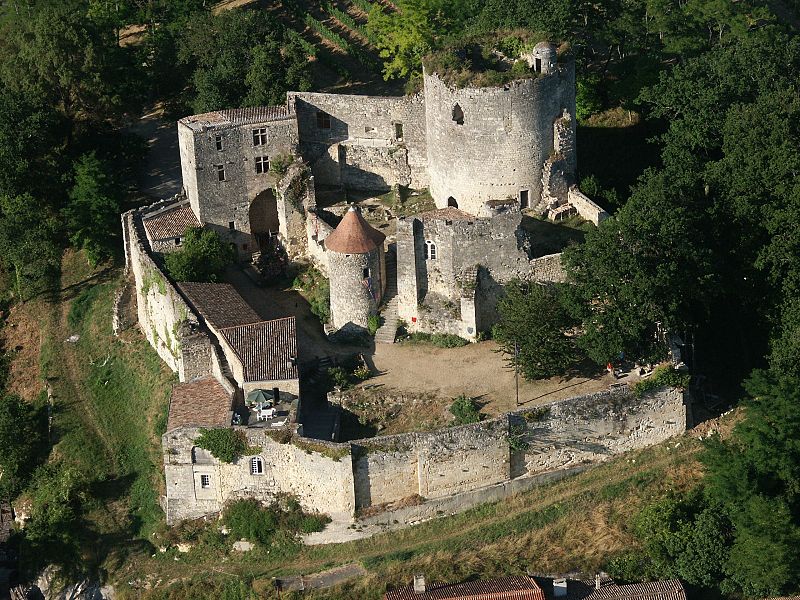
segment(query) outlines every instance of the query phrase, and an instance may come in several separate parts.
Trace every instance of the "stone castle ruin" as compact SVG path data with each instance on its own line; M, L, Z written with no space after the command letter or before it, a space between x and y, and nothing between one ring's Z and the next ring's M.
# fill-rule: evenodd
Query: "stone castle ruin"
M556 219L575 212L596 224L607 215L576 188L574 64L547 42L518 59L529 66L524 76L489 88L451 84L445 74L426 67L422 92L405 98L289 92L285 106L222 110L179 120L178 133L184 190L179 196L122 215L127 270L134 281L138 321L146 338L179 379L170 399L167 433L162 437L166 482L163 504L169 523L217 512L230 499L245 497L268 499L279 493L293 493L305 508L327 512L340 520L351 520L358 511L383 508L410 498L455 502L454 509L516 491L558 473L663 440L686 429L686 411L680 391L663 389L636 400L625 387L507 414L487 422L434 432L404 434L343 443L304 437L302 361L295 318L263 319L231 285L175 282L163 270L162 256L180 248L186 227L210 227L235 247L242 262L256 262L269 248L282 247L291 260L311 261L330 279L331 330L362 329L381 310L394 334L392 317L405 319L411 331L448 332L473 340L496 321L495 303L509 280L562 281L560 254L535 255L530 233L521 226L526 211ZM396 233L388 239L352 205L337 220L316 201L320 190L338 189L383 192L398 187L428 188L437 209L396 219ZM259 452L226 465L195 444L200 428L234 428ZM423 502L416 517L432 506Z

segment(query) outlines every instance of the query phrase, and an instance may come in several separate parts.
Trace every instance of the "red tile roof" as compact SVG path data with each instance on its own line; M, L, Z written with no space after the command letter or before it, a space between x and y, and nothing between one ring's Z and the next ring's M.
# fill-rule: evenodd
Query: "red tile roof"
M245 301L239 294L232 285L225 283L208 283L184 282L177 285L190 302L209 324L219 329L259 322L263 320Z
M449 585L436 585L428 586L428 590L423 593L415 593L411 585L385 594L385 600L521 600L545 600L543 592L533 579L526 576L509 576L494 579L474 581Z
M325 249L344 254L361 254L369 252L383 243L386 235L371 227L356 208L351 206L346 213L334 231L324 240Z
M221 329L220 333L242 363L245 382L298 379L296 323L295 316Z
M230 412L232 408L232 399L216 379L210 375L191 381L175 385L172 390L169 409L167 431L183 426L220 427L230 426Z
M593 591L585 600L686 600L687 597L680 580L667 580L634 584L620 585L613 583L603 586L598 590Z
M294 113L286 106L268 106L264 107L249 107L233 109L227 109L183 117L179 122L194 129L200 129L207 126L233 126L262 123L272 121L281 120L294 117Z
M150 240L164 240L183 236L187 228L192 227L200 227L200 223L189 205L190 204L181 204L150 216L144 216L143 223Z

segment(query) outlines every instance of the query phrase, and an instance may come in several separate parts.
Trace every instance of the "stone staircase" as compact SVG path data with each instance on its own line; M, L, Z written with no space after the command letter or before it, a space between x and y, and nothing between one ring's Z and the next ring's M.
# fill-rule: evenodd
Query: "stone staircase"
M397 269L396 250L391 246L386 254L386 286L384 294L384 304L381 314L383 323L376 333L375 338L375 343L394 343L397 327L398 318L397 275Z

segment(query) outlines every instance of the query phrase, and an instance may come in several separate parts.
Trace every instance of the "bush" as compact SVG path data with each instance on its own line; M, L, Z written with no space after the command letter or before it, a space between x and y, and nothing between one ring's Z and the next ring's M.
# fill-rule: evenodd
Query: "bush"
M332 367L327 370L327 373L331 386L339 387L341 389L348 389L351 385L350 376L344 368L340 367Z
M664 386L674 387L684 389L688 386L691 374L674 369L671 365L663 365L656 368L648 378L640 380L632 386L632 390L637 398L650 391L658 388Z
M455 398L449 409L454 416L456 425L460 425L479 422L483 416L479 411L479 407L475 400L465 395L461 395Z
M0 396L0 497L14 497L24 488L37 464L44 446L44 425L42 415L28 403L14 395Z
M279 154L270 161L270 172L277 175L282 176L288 172L289 167L293 164L294 160L293 156L289 154Z
M229 428L219 428L215 429L200 429L200 436L195 440L195 444L199 447L210 451L213 456L219 460L228 463L234 462L238 457L255 449L249 447L245 434L241 431L237 431Z
M445 348L450 348L461 347L469 344L469 341L454 334L432 334L421 332L411 333L408 339L413 343L429 343L435 346Z
M291 540L299 534L303 534L321 531L330 520L329 516L318 513L305 513L295 499L290 497L284 500L283 505L277 502L267 507L262 506L256 499L243 499L228 503L223 513L223 523L229 528L231 536L237 539L243 538L263 546L267 546L285 539Z
M370 335L374 336L382 324L382 320L380 316L376 314L377 315L370 315L368 319L368 330Z
M293 288L299 289L309 303L311 312L320 319L321 323L328 323L330 319L330 294L329 281L324 277L320 271L313 267L309 266L301 271L295 278L293 282Z
M225 268L235 260L235 252L232 246L224 242L217 232L200 228L188 228L184 235L184 242L181 250L167 254L164 260L167 271L175 281L204 282L216 282L221 279Z

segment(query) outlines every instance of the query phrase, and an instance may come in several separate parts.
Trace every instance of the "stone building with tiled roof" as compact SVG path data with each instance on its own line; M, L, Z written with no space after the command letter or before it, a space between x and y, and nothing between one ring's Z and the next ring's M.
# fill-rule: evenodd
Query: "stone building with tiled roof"
M187 201L171 204L160 210L150 213L143 219L143 223L147 238L153 251L163 253L173 251L180 247L187 228L200 227L200 223Z

